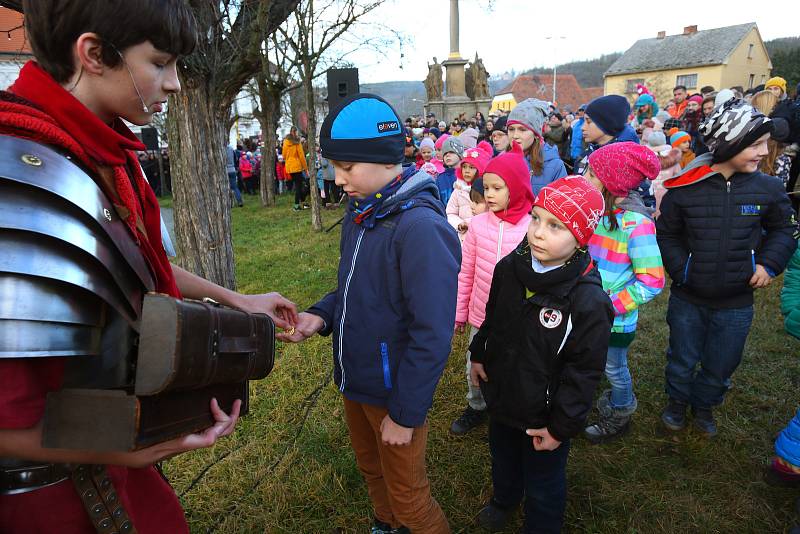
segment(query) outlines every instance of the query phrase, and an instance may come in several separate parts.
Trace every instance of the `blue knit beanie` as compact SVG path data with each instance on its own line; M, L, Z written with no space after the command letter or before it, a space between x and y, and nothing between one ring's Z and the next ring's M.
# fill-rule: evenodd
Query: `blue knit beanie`
M605 134L616 137L622 132L626 124L631 110L629 102L625 97L618 95L607 95L595 99L590 102L586 108L585 113Z
M324 158L337 161L380 163L402 163L404 158L405 138L401 120L389 103L379 96L366 93L358 93L347 98L332 110L323 122L320 132L320 141L321 153Z

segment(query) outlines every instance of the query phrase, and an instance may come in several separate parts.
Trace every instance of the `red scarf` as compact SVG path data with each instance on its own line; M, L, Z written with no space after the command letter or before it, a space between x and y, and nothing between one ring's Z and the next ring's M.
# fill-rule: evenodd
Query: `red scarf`
M145 150L144 146L119 118L110 126L106 124L61 86L34 61L29 61L22 69L17 80L0 99L0 134L15 136L59 147L71 153L89 169L95 180L114 204L118 213L126 223L153 275L158 292L180 297L172 269L163 247L161 236L160 209L154 193L143 175L134 150ZM136 190L132 184L132 179L136 184Z

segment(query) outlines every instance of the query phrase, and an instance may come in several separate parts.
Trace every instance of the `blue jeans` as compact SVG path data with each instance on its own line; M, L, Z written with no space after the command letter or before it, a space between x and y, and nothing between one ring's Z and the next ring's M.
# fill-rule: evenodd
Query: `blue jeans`
M609 346L607 356L605 371L606 376L611 386L611 408L628 408L634 406L634 398L631 375L628 367L627 360L628 347L617 347Z
M669 346L667 350L666 381L666 392L671 398L688 403L697 408L710 408L721 404L730 384L730 379L740 362L753 317L753 306L731 309L715 309L691 303L671 294L666 318L670 328Z
M570 445L568 439L553 451L536 451L533 447L532 438L523 431L498 423L490 418L489 433L489 440L492 463L493 503L502 508L508 510L515 508L524 497L525 522L523 533L559 533L561 530L566 502L566 466Z
M237 204L242 204L242 198L241 193L238 187L237 180L237 175L235 171L233 172L228 172L229 182L230 189L234 192L234 194Z

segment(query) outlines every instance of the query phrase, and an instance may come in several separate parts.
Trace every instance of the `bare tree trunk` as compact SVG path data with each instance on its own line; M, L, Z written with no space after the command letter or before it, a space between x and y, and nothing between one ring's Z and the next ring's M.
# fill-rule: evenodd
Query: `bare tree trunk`
M306 75L303 82L308 120L307 140L309 152L309 159L308 163L310 187L311 203L312 227L317 231L323 231L320 196L316 176L316 165L317 161L316 152L316 139L317 131L316 110L314 94L311 76ZM311 68L308 64L304 70L306 74L311 73Z
M170 97L167 127L171 156L175 228L179 249L179 265L191 272L227 288L235 290L236 284L230 218L229 186L227 177L225 159L227 109L208 93L205 85L186 83L182 79L183 91Z
M260 106L260 111L257 115L262 129L264 146L262 154L260 194L262 207L275 206L276 156L275 152L277 123L280 116L280 91L271 91L261 72L257 77Z

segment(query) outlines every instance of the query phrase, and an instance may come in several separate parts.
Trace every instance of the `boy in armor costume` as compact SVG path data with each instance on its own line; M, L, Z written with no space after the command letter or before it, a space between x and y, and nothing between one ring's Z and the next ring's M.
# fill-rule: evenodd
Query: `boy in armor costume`
M162 241L160 210L133 151L145 149L124 124L122 118L140 126L148 123L170 95L180 90L176 66L179 57L195 48L195 20L182 0L25 0L25 27L37 61L28 61L18 78L0 97L0 135L39 143L54 148L88 172L114 207L117 217L123 221L154 283L154 291L177 298L209 298L228 306L252 313L267 313L279 328L289 328L296 322L296 306L278 294L244 295L220 287L169 263ZM132 452L107 452L42 448L42 418L47 394L60 389L64 378L65 359L49 354L47 330L41 340L46 351L37 358L6 357L0 346L0 533L44 532L85 533L94 531L156 533L156 532L189 532L180 504L170 485L156 471L152 464L180 453L209 446L233 431L241 403L235 402L231 414L221 410L215 399L210 409L216 423L205 431ZM18 282L12 256L29 260L34 249L25 247L32 232L10 232L0 228L0 249L8 240L21 248L0 266L0 322L28 320L34 306L14 306L16 295L9 290L12 281ZM105 465L107 477L97 480L101 502L112 524L91 519L70 479L70 467L64 464L93 464L87 471L102 472ZM52 271L47 281L30 276L25 282L32 287L48 287L53 299L72 304L74 310L86 305L59 292L80 295L81 289ZM30 247L47 246L46 240L30 240ZM138 280L127 280L127 285L138 288ZM42 310L52 303L42 300Z

